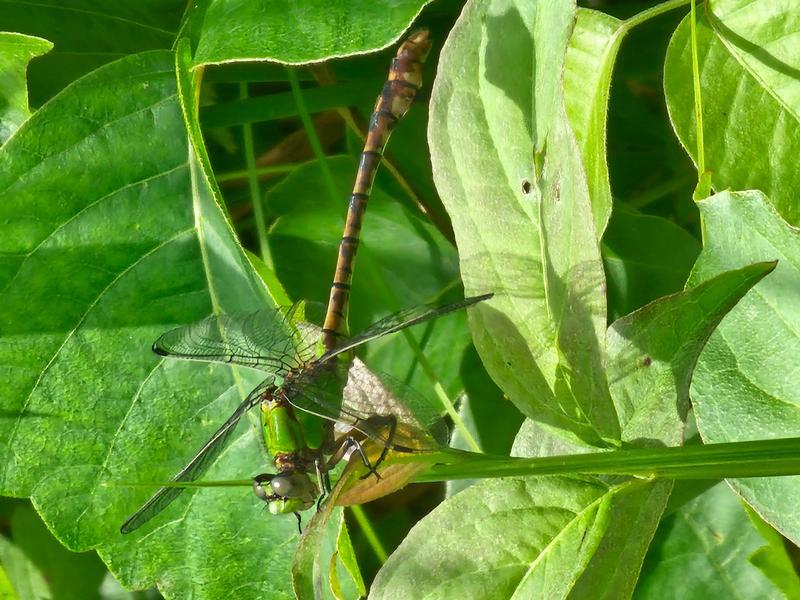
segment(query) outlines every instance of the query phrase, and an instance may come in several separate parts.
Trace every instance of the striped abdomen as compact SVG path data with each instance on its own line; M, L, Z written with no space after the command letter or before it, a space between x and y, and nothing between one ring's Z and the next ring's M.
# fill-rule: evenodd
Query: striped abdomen
M395 124L409 109L422 82L422 65L431 47L427 29L420 29L411 34L401 46L392 62L388 78L373 110L348 209L323 330L325 349L334 348L338 336L347 335L347 316L351 279L364 215L377 168L380 162L383 150Z

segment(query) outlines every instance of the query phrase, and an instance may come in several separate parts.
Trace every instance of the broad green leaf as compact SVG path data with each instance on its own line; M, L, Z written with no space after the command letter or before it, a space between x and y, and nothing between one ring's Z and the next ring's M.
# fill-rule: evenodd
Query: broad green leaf
M742 598L782 598L786 597L748 560L766 542L751 524L738 498L725 485L718 485L690 502L662 522L649 550L634 597L641 600L653 599L662 600L696 597L700 594L709 597Z
M700 243L685 230L663 218L642 214L620 204L615 206L603 239L603 257L608 286L609 315L612 321L629 313L660 297L682 290L700 249Z
M611 600L630 597L637 583L644 558L657 527L673 485L673 481L658 481L652 482L630 481L625 492L612 495L607 518L607 527L596 551L582 572L570 594L570 599Z
M341 545L348 552L349 537L345 544L342 537L342 531L346 526L344 520L344 509L336 504L341 492L352 483L354 475L353 469L345 469L330 495L317 512L313 516L303 532L291 568L292 586L298 600L320 600L328 598L335 598L343 580L348 583L348 596L357 596L350 580L338 577L338 571L331 580L331 564L335 570L339 561L337 557ZM358 568L350 546L349 555L346 559L349 563L349 568Z
M759 280L775 266L766 263L723 274L697 288L657 300L610 326L608 336L609 380L622 427L622 440L639 445L681 444L688 403L688 388L693 366L708 336L725 313ZM608 531L573 592L573 597L626 597L634 587L650 538L654 532L671 490L672 482L656 482L628 495L608 514ZM539 426L524 426L515 442L514 455L536 455L586 451L586 448L565 448L558 443L556 436L542 437Z
M720 321L752 287L774 268L774 263L759 263L737 270L725 272L685 291L656 300L643 308L613 323L609 329L608 348L611 389L623 429L623 440L638 445L680 445L683 439L683 428L689 406L689 387L694 366L708 338Z
M34 598L44 600L49 600L52 596L51 592L43 575L36 567L31 560L26 557L24 552L4 536L0 536L0 592L7 592L9 600ZM4 600L7 596L3 595Z
M37 107L71 82L99 66L127 55L149 50L166 49L173 45L181 16L187 4L184 0L138 0L134 2L117 2L99 3L94 0L44 0L33 3L17 0L4 1L0 13L0 30L20 32L50 40L54 45L54 50L32 64L29 73L31 103Z
M509 402L487 374L474 347L470 346L467 351L461 364L460 373L466 396L461 412L468 414L474 428L473 432L480 445L483 452L498 455L508 455L515 437L523 421L523 417L513 404Z
M247 0L211 0L204 17L195 59L196 65L246 60L268 60L292 64L301 64L377 50L393 44L430 0L397 0L389 4L374 2L370 0L305 0L301 2L282 0L265 3L251 2ZM231 27L235 27L236 35L231 35Z
M101 583L108 572L105 566L94 552L74 553L66 549L54 538L29 504L25 502L14 511L10 524L11 534L15 544L41 572L56 598L90 598L98 595ZM80 577L76 577L76 573L80 573Z
M337 564L341 564L355 586L357 592L357 596L362 597L366 596L367 592L365 582L364 582L346 522L342 513L339 528L339 533L337 539Z
M558 357L554 383L555 400L563 408L573 411L571 418L588 423L598 439L616 441L620 435L618 418L611 400L604 366L606 317L605 278L600 255L599 241L594 229L590 202L575 140L564 113L559 112L551 129L541 182L542 194L540 209L543 252L543 272L547 314L551 320L555 336L554 344Z
M565 60L563 81L566 109L581 152L594 213L594 226L601 236L611 215L612 199L606 157L606 121L612 72L620 45L626 33L624 22L600 12L582 9L577 12L577 18L570 38Z
M730 313L711 337L699 361L692 381L691 396L699 430L705 443L788 437L795 436L800 429L800 398L796 384L800 367L800 305L797 300L797 291L800 287L800 234L777 214L763 193L751 191L719 194L699 203L704 222L705 244L689 282L692 286L727 270L760 260L777 260L778 264L773 274L757 285ZM768 522L795 542L800 541L800 518L796 509L800 495L800 477L730 479L729 484Z
M27 121L0 152L0 209L5 226L0 264L3 309L0 318L0 368L7 384L1 400L0 439L2 493L30 497L57 538L74 551L96 548L124 585L141 588L158 584L166 596L213 596L217 591L240 588L242 597L288 597L294 523L289 519L267 519L249 489L187 490L168 510L139 532L122 537L117 528L152 492L155 485L173 476L228 415L258 378L226 368L163 360L150 352L150 345L163 331L217 311L247 310L270 306L269 294L246 258L216 200L194 121L187 132L180 101L191 119L193 94L182 70L182 96L176 88L174 55L164 51L133 56L103 67L70 86ZM225 479L248 477L266 468L266 459L251 428L244 426L207 477Z
M800 14L792 1L756 0L716 0L704 3L698 12L697 35L699 69L701 86L706 167L710 170L714 189L759 189L765 193L788 222L797 225L800 221L800 205L797 201L800 174L794 166L800 147L800 76L800 46L796 43L800 30ZM690 24L687 17L676 31L670 44L665 65L664 85L671 118L678 137L696 162L696 128L691 77Z
M20 34L0 32L0 145L4 143L30 115L28 103L27 82L26 76L28 64L32 58L47 53L53 46L52 42L39 38Z
M0 562L0 596L6 600L18 600L18 596L14 590L1 561Z
M784 538L752 509L747 505L743 505L752 524L764 539L766 543L749 556L749 561L756 567L790 600L798 600L800 596L800 575L796 570L788 553Z
M484 2L469 2L443 48L432 100L429 130L435 181L452 220L459 248L462 276L468 294L493 291L496 295L490 304L473 312L472 326L475 343L492 377L525 415L597 445L618 435L617 424L601 365L605 324L602 268L584 172L576 141L566 121L560 95L550 78L561 71L569 26L575 8L569 3ZM533 179L533 151L546 146L541 182ZM534 99L526 79L517 75L527 69L544 83ZM504 68L512 55L517 66L513 73Z
M601 547L609 524L609 516L626 505L626 497L651 486L649 482L627 482L612 486L590 478L553 477L483 481L448 499L417 524L379 572L369 593L372 599L416 597L437 598L467 597L476 599L517 598L562 598L567 596L588 563ZM640 537L646 540L648 536L640 531Z

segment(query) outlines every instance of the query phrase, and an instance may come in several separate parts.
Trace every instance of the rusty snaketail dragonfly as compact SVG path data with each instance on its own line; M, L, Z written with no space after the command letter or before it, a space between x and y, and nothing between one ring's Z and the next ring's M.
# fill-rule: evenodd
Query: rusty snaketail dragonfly
M385 86L376 103L350 202L324 327L321 333L323 352L319 354L320 329L298 320L298 304L288 309L270 309L244 314L217 315L166 333L153 346L154 352L168 357L233 364L265 371L266 379L253 390L168 486L162 487L120 527L123 534L133 531L161 512L185 489L179 484L196 481L219 456L243 415L260 404L264 440L278 473L257 475L253 481L254 492L274 514L294 513L300 522L299 512L319 503L331 490L328 472L337 462L355 450L367 469L367 475L373 474L390 449L401 452L434 451L446 443L446 432L438 412L406 395L401 406L396 403L397 394L351 354L356 347L375 339L490 298L491 293L444 305L422 305L386 317L350 339L346 337L346 319L350 282L362 219L381 152L395 122L407 111L421 82L421 64L430 47L425 29L413 33L398 51ZM353 431L378 443L383 449L374 464L370 463ZM343 425L348 432L335 439L333 422ZM317 485L308 475L315 473Z

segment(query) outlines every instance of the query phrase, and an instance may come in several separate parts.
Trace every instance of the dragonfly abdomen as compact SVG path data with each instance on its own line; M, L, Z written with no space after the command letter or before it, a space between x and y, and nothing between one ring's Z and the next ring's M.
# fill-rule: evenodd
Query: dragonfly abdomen
M387 81L374 106L352 193L350 199L325 321L323 331L325 349L332 349L336 344L337 337L347 335L347 316L353 267L358 246L363 217L368 203L375 175L383 154L383 150L395 124L409 109L422 82L422 65L431 47L428 30L422 29L411 34L401 46L392 62Z

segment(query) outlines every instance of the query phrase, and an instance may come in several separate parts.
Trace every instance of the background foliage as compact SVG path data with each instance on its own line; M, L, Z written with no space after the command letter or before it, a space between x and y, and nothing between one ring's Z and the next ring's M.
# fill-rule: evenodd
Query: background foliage
M383 315L414 304L491 291L497 296L467 319L462 313L369 346L363 359L438 403L442 394L454 401L483 452L528 456L797 436L800 423L797 392L800 261L797 169L800 12L787 0L714 0L697 6L696 39L703 124L697 118L688 2L592 2L491 0L246 2L241 0L118 3L48 0L35 5L9 0L0 13L0 102L0 495L0 592L21 597L309 597L324 578L323 596L362 594L361 571L372 597L690 597L709 590L745 598L797 598L798 477L681 482L565 476L412 486L346 516L337 508L326 527L311 527L299 547L294 519L269 519L248 489L190 489L157 521L128 537L117 528L152 490L119 482L160 482L172 477L258 380L243 370L162 360L148 349L162 331L210 314L327 299L345 208L371 106L381 88L394 46L413 22L430 28L435 41L421 97L393 135L370 202L352 293L351 329L356 332ZM241 427L206 479L248 478L268 465L254 422ZM696 164L717 193L695 204ZM462 430L453 445L473 448Z

